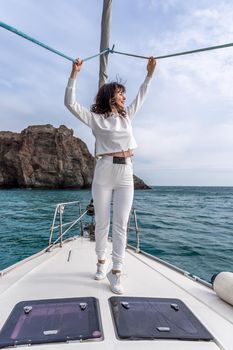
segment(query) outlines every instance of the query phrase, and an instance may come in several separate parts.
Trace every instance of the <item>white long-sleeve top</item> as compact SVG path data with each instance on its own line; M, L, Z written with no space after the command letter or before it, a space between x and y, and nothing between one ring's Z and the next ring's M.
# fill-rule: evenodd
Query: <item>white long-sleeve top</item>
M92 132L96 139L95 150L96 156L109 153L131 150L136 148L137 144L133 134L131 122L135 114L139 109L143 103L148 92L148 89L151 78L147 77L144 82L143 82L135 99L126 109L126 117L121 117L116 113L112 113L107 117L103 114L95 114L79 104L76 100L76 80L70 78L67 85L65 95L65 106L81 121L91 128Z

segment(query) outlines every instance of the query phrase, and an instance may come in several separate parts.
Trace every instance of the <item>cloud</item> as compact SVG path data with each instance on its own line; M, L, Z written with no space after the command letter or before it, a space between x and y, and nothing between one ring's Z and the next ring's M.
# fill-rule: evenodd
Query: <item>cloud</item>
M233 175L233 169L230 165L233 151L232 134L233 130L232 121L232 111L233 103L231 90L233 66L232 53L231 48L220 51L215 51L199 54L158 61L157 75L153 84L153 97L149 96L146 107L139 116L146 115L146 122L138 119L135 132L140 145L137 152L144 169L144 173L167 171L166 179L170 176L167 174L171 171L171 182L175 180L173 172L179 172L180 179L184 180L184 174L190 179L190 183L195 184L195 178L185 172L199 171L206 180L205 172L216 172L212 183L221 182L220 172L224 181L231 185L229 174ZM178 15L177 24L175 35L169 29L146 42L152 51L161 54L176 52L227 42L232 34L232 12L233 6L222 2L215 9L205 8L194 11L192 9ZM198 179L199 185L202 180ZM226 172L226 177L222 174Z
M230 184L230 176L233 150L232 137L233 104L232 93L233 63L232 48L208 52L160 60L145 104L134 121L135 136L140 146L136 152L135 165L137 172L151 183L174 184L202 183L207 183L209 170L213 172L211 183ZM227 0L205 0L201 2L185 2L181 0L151 0L145 1L137 0L134 5L124 0L116 0L113 4L111 43L116 43L116 50L148 55L153 54L160 55L230 42L233 36L233 3ZM13 130L19 131L28 125L50 123L54 125L65 124L74 130L76 135L85 141L92 153L94 149L94 141L91 131L74 118L65 108L63 104L64 90L72 63L2 29L0 33L1 48L0 65L0 99L1 113L0 118L1 130ZM1 0L2 20L72 57L88 57L99 50L100 24L102 2L84 1L70 0L66 2L54 0L49 1L21 0ZM146 61L114 54L109 57L109 76L112 81L119 75L126 83L128 103L133 99L146 73ZM96 93L98 81L98 59L85 62L77 83L77 97L83 105L90 106Z

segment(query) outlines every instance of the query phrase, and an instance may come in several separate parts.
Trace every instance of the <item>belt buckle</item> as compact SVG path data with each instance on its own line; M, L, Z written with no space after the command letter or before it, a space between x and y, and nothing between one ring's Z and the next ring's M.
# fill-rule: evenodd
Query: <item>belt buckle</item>
M124 157L119 157L113 156L113 163L116 164L126 164L126 158Z

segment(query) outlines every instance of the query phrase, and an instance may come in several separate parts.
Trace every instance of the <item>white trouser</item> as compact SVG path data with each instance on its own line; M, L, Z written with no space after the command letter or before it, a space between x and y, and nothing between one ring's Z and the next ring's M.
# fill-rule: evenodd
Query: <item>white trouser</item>
M105 260L107 252L107 245L110 222L110 214L112 195L113 193L113 206L112 229L112 252L113 270L121 270L125 254L127 227L130 212L132 205L134 192L133 171L131 158L126 158L126 164L113 164L113 156L104 156L98 160L95 169L92 187L92 193L95 211L95 225L96 252L98 260Z

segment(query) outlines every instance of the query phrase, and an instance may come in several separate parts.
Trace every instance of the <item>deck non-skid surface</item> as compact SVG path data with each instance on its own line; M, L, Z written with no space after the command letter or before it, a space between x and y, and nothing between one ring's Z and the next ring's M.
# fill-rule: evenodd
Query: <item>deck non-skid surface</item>
M110 310L108 300L114 294L110 291L107 279L100 281L93 280L96 268L96 258L94 250L94 243L85 238L78 238L77 240L67 243L61 248L56 248L56 253L46 253L46 259L36 258L42 263L35 266L35 260L27 264L33 264L33 268L25 270L25 274L21 276L18 282L14 278L14 274L19 274L17 268L1 279L0 283L4 281L4 289L0 289L0 328L17 302L25 300L64 298L91 296L99 299L104 335L104 341L97 342L39 345L34 345L34 349L63 349L67 348L78 349L82 347L90 349L144 349L172 350L176 349L186 350L198 349L202 350L220 349L216 342L159 340L153 341L123 341L116 338ZM184 302L214 336L223 349L232 350L233 338L233 308L218 300L213 291L194 282L174 271L147 257L130 250L126 252L125 267L122 281L125 291L124 295L133 296L168 298L178 298ZM216 303L217 313L215 309Z

